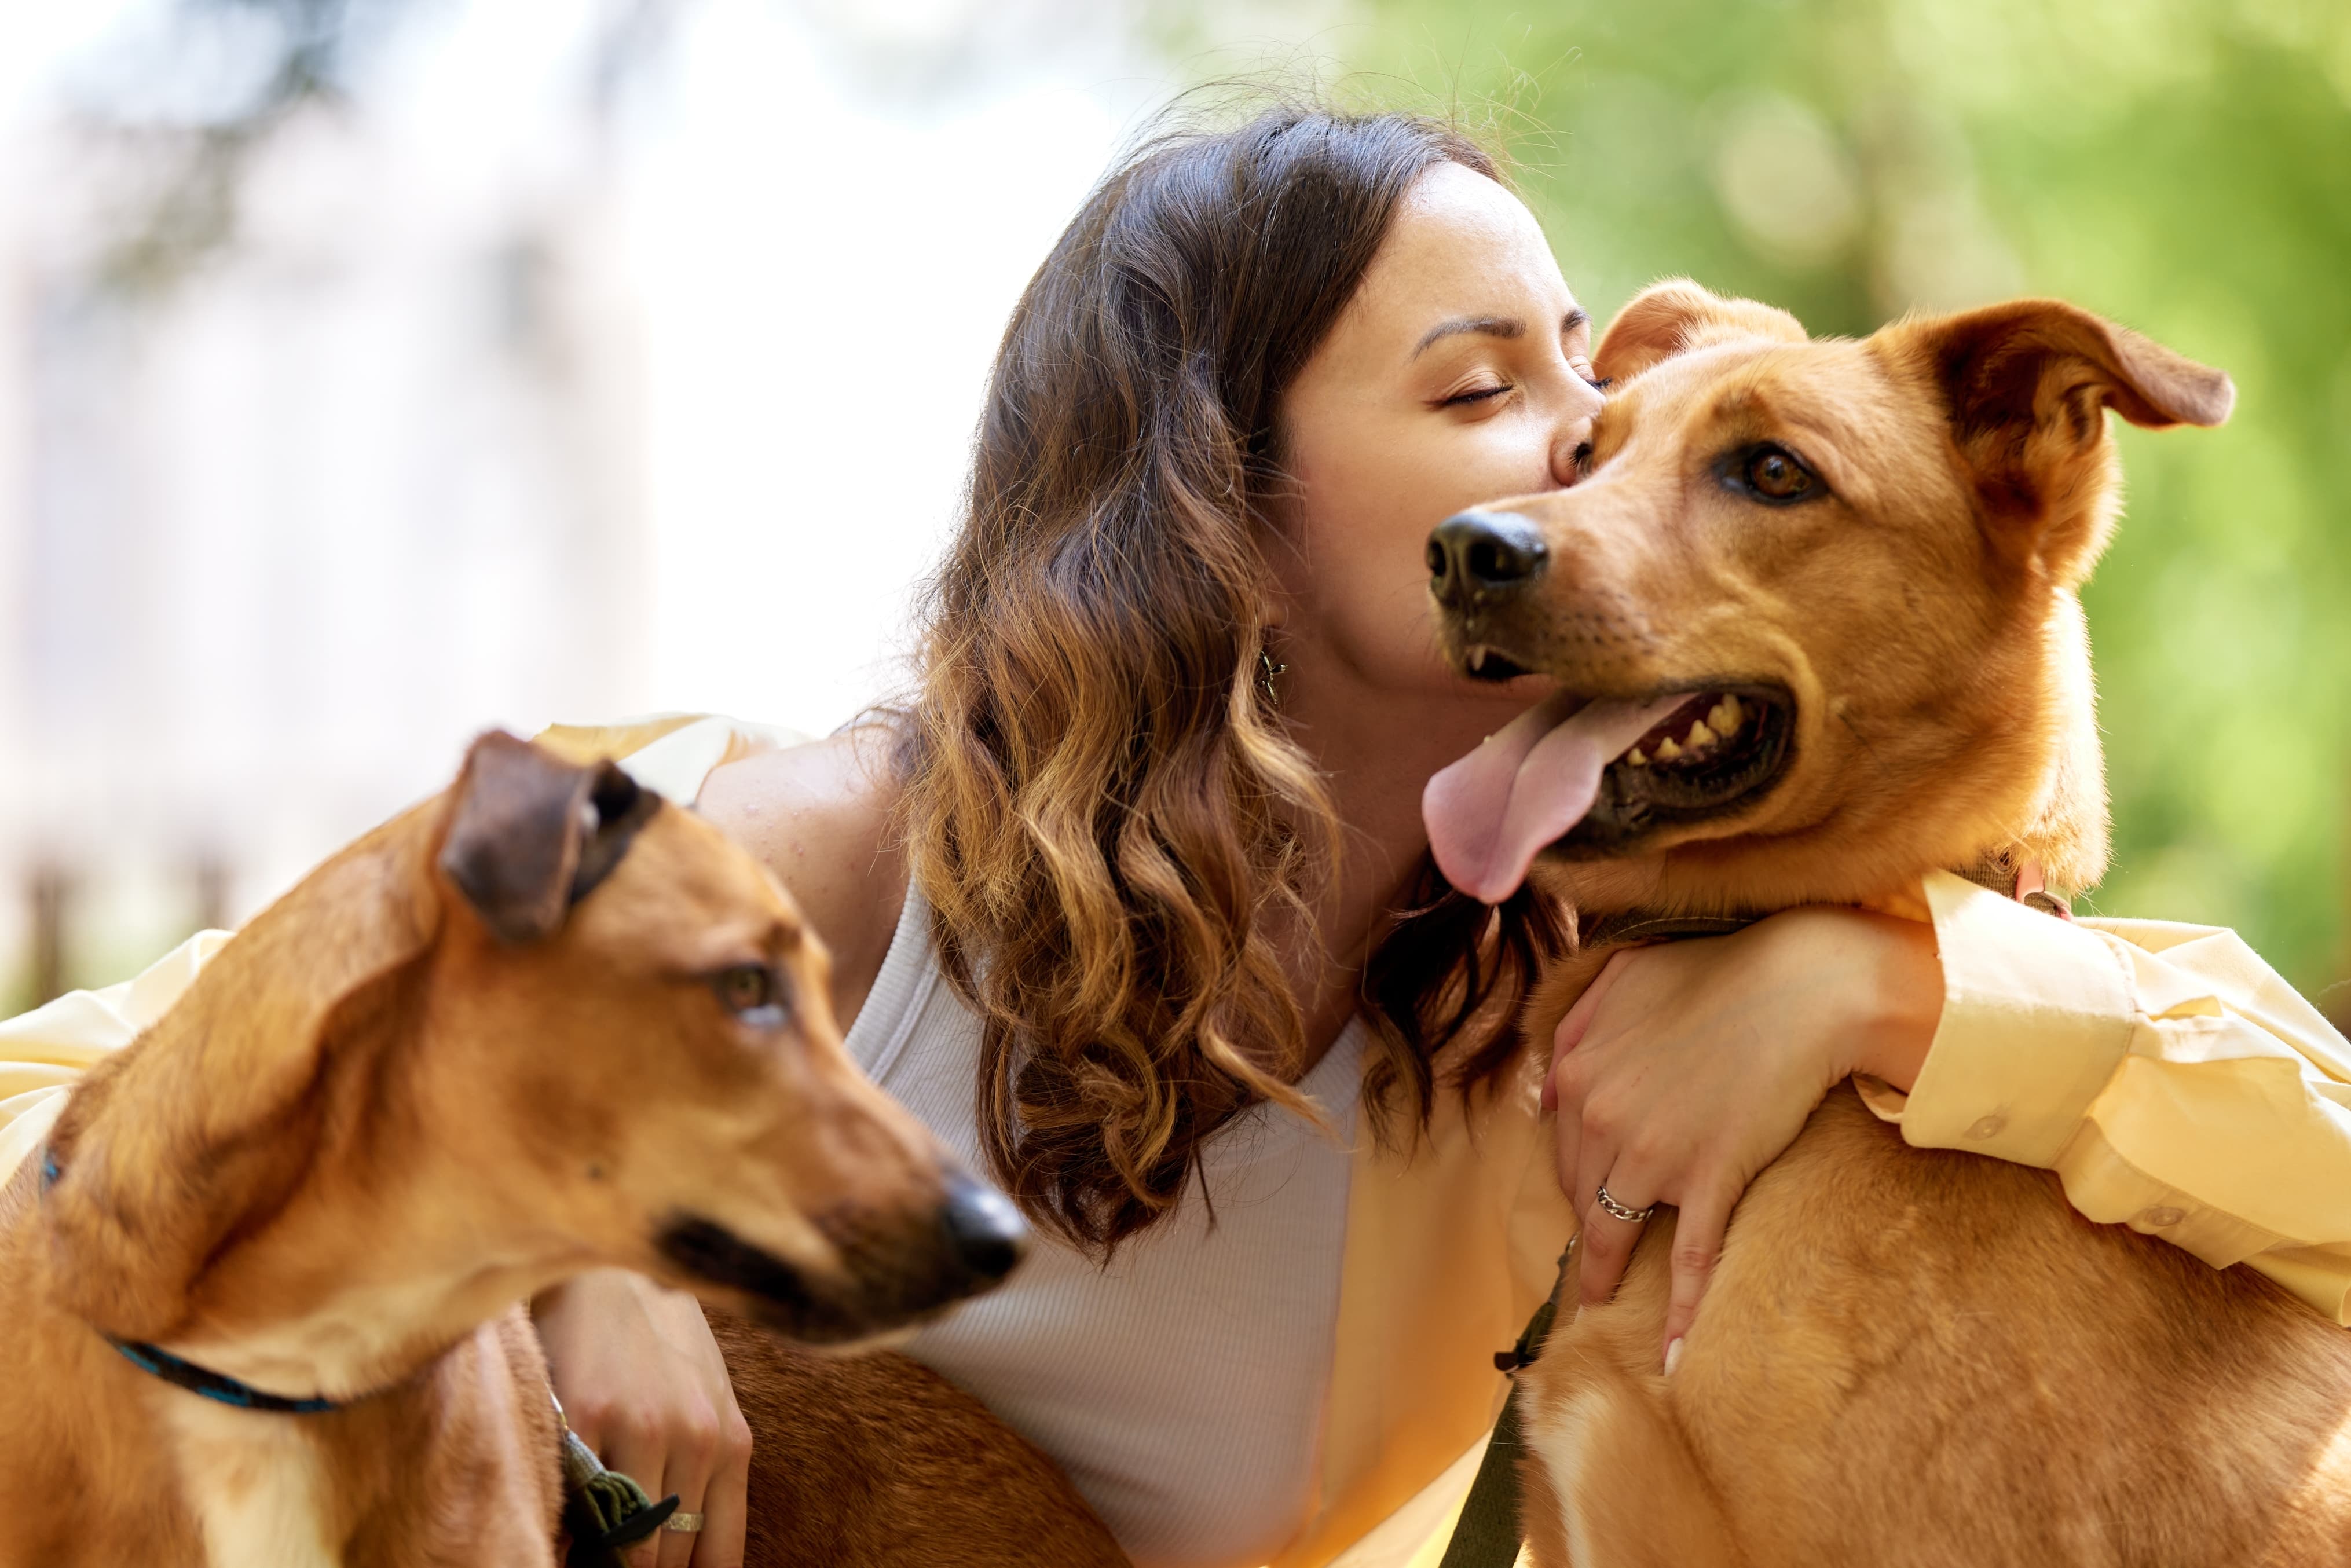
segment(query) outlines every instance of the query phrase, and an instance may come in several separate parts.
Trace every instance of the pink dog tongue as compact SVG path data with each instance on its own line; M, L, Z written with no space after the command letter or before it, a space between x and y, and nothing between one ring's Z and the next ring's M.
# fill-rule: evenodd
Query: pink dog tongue
M1519 887L1539 851L1573 827L1592 808L1604 768L1691 696L1686 692L1644 704L1593 700L1577 708L1573 695L1557 694L1517 718L1468 756L1432 777L1424 791L1423 814L1437 864L1454 886L1487 904L1499 904Z

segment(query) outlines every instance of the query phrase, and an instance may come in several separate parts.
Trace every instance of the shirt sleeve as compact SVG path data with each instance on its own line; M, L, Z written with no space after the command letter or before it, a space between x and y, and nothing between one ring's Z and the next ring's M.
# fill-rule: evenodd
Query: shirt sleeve
M695 802L707 776L720 766L761 753L806 744L810 737L799 732L716 715L664 715L600 726L552 724L532 738L574 764L611 758L642 785L682 804Z
M1909 1094L1867 1084L1864 1097L1914 1145L1968 1150L2057 1171L2070 1201L2087 1218L2164 1238L2219 1268L2241 1262L2268 1275L2335 1321L2351 1326L2351 1051L2341 1033L2229 930L2136 919L2061 922L1944 873L1926 884L1947 983L1944 1016Z
M228 933L205 930L188 939L132 979L99 989L69 992L35 1009L0 1021L0 1183L11 1176L26 1154L45 1138L72 1084L89 1066L130 1042L162 1015L227 938Z

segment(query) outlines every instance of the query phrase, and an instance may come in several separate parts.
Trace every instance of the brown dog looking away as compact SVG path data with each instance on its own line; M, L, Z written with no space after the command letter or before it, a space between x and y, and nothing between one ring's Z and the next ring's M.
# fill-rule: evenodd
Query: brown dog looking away
M1571 490L1486 507L1441 526L1432 556L1452 654L1489 675L1542 670L1574 695L1546 705L1547 758L1585 747L1600 774L1561 800L1556 779L1520 779L1566 821L1452 824L1452 860L1494 895L1541 850L1541 883L1573 903L1593 941L1534 999L1529 1036L1544 1045L1628 915L1750 915L1810 902L1917 911L1919 878L1941 868L2001 885L2035 862L2061 890L2093 883L2106 858L2105 804L2078 587L2109 538L2118 504L2105 408L2141 426L2220 423L2234 398L2227 378L2065 304L2035 300L1893 325L1864 341L1811 340L1786 314L1676 282L1643 294L1609 329L1596 363L1621 385L1593 432L1589 478ZM2216 1270L2163 1241L2081 1218L2051 1173L1964 1154L1914 1150L1841 1088L1744 1196L1674 1375L1658 1372L1674 1226L1670 1209L1646 1227L1614 1300L1563 1321L1527 1380L1523 1521L1537 1564L1664 1565L2301 1564L2351 1562L2351 1338L2249 1269Z
M225 946L162 1021L79 1085L49 1137L0 1198L0 1564L250 1565L551 1563L558 1507L558 1427L535 1337L517 1303L590 1265L633 1268L809 1342L841 1343L922 1319L1003 1276L1024 1243L1010 1206L958 1174L924 1129L854 1071L829 1011L824 952L769 875L716 830L604 766L582 769L496 733L477 741L455 787L336 854ZM150 1375L117 1349L140 1341L276 1397L334 1402L320 1414L233 1407Z

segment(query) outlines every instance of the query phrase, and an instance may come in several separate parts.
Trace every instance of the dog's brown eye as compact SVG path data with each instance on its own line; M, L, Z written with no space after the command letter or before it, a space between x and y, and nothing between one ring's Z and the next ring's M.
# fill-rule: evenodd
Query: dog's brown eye
M743 1019L758 1027L771 1027L783 1021L779 983L773 970L764 965L747 964L729 967L714 977L714 986L724 1006Z
M1777 448L1766 447L1750 456L1747 464L1746 476L1749 485L1760 495L1773 500L1793 500L1808 493L1813 486L1813 476L1785 452Z

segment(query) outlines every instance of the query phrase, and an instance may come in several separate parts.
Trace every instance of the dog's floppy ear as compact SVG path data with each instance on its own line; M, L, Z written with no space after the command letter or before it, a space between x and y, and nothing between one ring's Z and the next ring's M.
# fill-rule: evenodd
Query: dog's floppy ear
M2054 581L2069 586L2080 580L2107 542L2114 514L2105 409L2143 427L2220 424L2231 413L2236 393L2229 377L2070 304L2029 298L1896 328L1946 400L1955 444L1974 478L1982 512L1994 543L2012 558L2035 560Z
M544 939L559 928L569 907L608 874L661 800L609 761L580 768L504 732L491 731L475 740L458 783L438 864L475 912L501 941L517 944Z
M1748 337L1802 343L1807 336L1801 323L1789 313L1750 299L1719 298L1689 279L1677 278L1653 285L1629 302L1610 323L1594 355L1593 369L1601 378L1627 381L1665 359L1709 344Z

